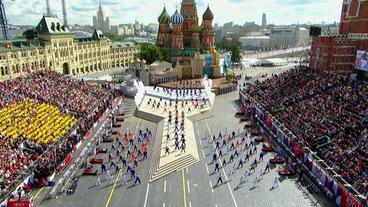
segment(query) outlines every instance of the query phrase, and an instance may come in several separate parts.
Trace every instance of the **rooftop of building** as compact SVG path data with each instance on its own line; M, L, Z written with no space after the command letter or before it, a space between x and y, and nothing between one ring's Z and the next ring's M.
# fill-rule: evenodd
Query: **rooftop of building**
M0 52L4 51L23 50L34 48L38 48L43 46L43 42L38 40L36 40L30 41L25 38L21 37L22 38L19 38L11 40L1 40L0 43Z
M71 33L67 27L61 23L57 16L55 15L44 15L36 27L36 31L40 34L69 34Z
M110 46L110 48L128 48L137 47L137 44L133 42L112 42Z
M238 38L240 39L270 39L270 37L268 36L245 36L243 37Z

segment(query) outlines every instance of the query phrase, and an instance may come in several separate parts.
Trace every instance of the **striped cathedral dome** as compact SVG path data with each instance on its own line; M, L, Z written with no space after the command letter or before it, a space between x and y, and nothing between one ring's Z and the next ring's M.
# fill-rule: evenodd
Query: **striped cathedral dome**
M210 10L209 6L208 6L202 17L204 21L205 20L213 20L214 18L214 16L211 10Z
M184 17L179 13L177 9L176 8L176 12L171 16L171 22L174 24L182 24L184 21Z
M169 24L170 18L170 16L166 10L166 8L165 6L162 12L158 18L158 22L161 24Z

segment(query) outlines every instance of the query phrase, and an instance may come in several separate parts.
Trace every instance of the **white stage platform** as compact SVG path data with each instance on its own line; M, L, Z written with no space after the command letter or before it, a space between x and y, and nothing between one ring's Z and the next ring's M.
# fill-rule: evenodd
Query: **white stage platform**
M145 94L151 96L165 99L170 100L177 100L175 99L182 100L192 100L192 98L202 100L203 100L204 97L207 101L208 99L208 97L206 91L203 89L202 88L200 94L198 94L198 89L196 89L197 93L197 95L192 94L194 95L191 96L190 94L186 95L180 95L176 96L176 89L172 89L171 92L171 94L164 91L164 89L160 87L156 87L156 89L153 88L155 87L149 86L145 86ZM159 90L159 91L157 90L158 88Z

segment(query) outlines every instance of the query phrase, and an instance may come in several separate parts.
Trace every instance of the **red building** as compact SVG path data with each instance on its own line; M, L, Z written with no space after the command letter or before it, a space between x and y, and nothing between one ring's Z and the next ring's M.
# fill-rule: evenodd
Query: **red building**
M341 17L339 33L342 35L350 33L368 33L368 1L366 0L344 0L343 3Z
M344 0L343 2L340 26L339 31L339 35L335 36L319 36L313 38L310 57L310 67L316 69L328 70L338 72L350 72L354 70L355 59L357 50L368 50L368 0Z

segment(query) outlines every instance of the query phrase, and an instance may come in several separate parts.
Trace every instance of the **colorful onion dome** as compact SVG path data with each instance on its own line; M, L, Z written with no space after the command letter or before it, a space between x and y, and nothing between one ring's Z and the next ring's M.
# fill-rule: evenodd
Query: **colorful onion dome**
M202 29L199 25L194 25L192 28L192 32L195 33L201 33Z
M184 17L179 13L177 9L176 9L175 13L171 16L171 22L174 24L182 24L184 21Z
M213 20L214 18L214 16L211 10L210 10L209 6L208 6L202 17L204 21L205 20Z
M165 6L164 7L164 8L162 12L158 18L158 22L161 24L169 24L170 19L170 15L168 13Z

